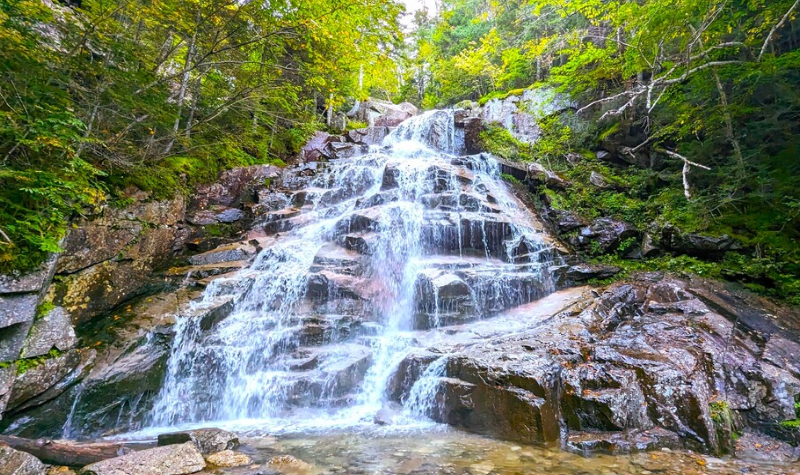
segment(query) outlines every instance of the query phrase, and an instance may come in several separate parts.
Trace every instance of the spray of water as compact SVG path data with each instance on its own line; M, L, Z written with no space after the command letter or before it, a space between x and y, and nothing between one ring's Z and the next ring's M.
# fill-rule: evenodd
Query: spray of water
M300 430L369 424L384 404L387 383L403 357L419 345L414 332L483 318L543 296L553 290L546 270L554 255L530 222L530 216L502 183L498 163L489 156L456 157L460 148L451 111L431 111L403 123L387 137L382 147L360 157L332 162L309 181L292 181L292 193L283 210L267 217L264 226L281 230L274 244L262 251L251 268L213 282L189 314L194 315L222 305L234 305L230 315L211 326L192 316L179 317L164 386L158 395L149 419L150 427L187 426L212 422L225 427ZM445 375L445 356L431 364L410 392L404 424L424 421L433 409L436 380Z

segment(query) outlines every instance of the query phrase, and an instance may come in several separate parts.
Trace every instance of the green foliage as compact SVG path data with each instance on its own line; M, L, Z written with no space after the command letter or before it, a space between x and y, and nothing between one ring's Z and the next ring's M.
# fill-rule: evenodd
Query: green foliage
M36 312L36 319L44 318L48 314L55 309L55 305L51 301L47 300L38 305Z
M508 174L502 174L502 178L508 182L516 186L521 186L522 182L512 175Z
M347 126L347 130L353 130L365 128L369 127L369 124L365 123L366 122L354 121L348 121Z
M125 206L124 188L134 184L158 199L189 191L194 185L214 180L220 171L237 166L266 163L280 164L298 151L320 123L322 108L341 105L347 97L362 97L376 90L387 96L398 88L392 56L402 40L397 21L402 7L394 0L283 0L276 2L235 2L231 0L210 0L205 2L88 0L66 7L36 0L0 0L0 259L0 272L33 269L48 253L57 252L69 221L107 200L114 206Z

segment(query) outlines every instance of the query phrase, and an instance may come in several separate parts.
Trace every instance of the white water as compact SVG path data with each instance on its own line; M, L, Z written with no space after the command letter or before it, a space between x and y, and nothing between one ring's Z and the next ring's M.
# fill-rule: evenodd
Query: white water
M374 415L386 405L386 387L398 364L418 343L414 330L429 323L435 332L461 318L488 318L502 310L531 301L553 291L546 271L551 253L538 234L531 217L501 182L498 162L485 155L457 159L454 154L460 149L451 111L432 111L403 123L384 141L384 147L357 158L332 162L291 199L304 205L295 210L301 225L279 235L274 244L262 251L252 266L231 278L218 279L208 287L198 310L234 298L234 313L208 330L201 327L199 318L179 317L165 382L153 408L146 432L162 432L164 427L214 426L274 433L374 426ZM345 297L340 287L328 285L328 294L314 297L308 291L320 277L320 256L353 257L340 248L349 237L362 237L367 244L359 261L361 269L349 276L337 272L335 278L348 280L362 300ZM433 410L437 379L444 375L445 357L434 362L410 391L403 413L391 421L393 431L433 424L425 417ZM322 341L306 342L303 331L309 320L361 322L360 331L326 334ZM467 283L468 293L441 297L436 283L454 279L454 274ZM521 243L529 251L523 260L516 254ZM394 177L395 185L386 186L386 176ZM368 230L361 223L366 215Z

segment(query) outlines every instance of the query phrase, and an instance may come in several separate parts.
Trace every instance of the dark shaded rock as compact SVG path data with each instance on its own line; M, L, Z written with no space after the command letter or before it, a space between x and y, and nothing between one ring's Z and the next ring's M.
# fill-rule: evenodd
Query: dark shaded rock
M35 457L27 453L15 450L5 445L0 444L0 474L15 475L45 475L46 471L44 464Z
M81 358L77 350L73 350L62 355L48 359L16 376L11 397L8 403L7 410L14 410L17 406L45 392L64 378L80 364Z
M27 410L39 406L52 400L58 397L85 377L92 368L96 357L96 351L92 349L84 349L79 351L80 357L79 362L71 371L61 378L55 383L48 386L45 390L34 397L23 401L12 409L15 414L23 413ZM27 375L28 371L22 375Z
M0 368L0 419L1 419L12 393L14 383L16 374L16 364L12 364L2 368Z
M237 168L223 172L215 183L200 186L196 191L189 206L190 214L216 206L221 206L231 208L237 208L244 202L255 201L255 189L262 187L271 180L279 178L281 173L280 168L270 165L254 165L247 167Z
M679 229L668 225L662 229L659 241L664 248L673 252L706 258L722 258L726 252L742 249L741 243L726 235L716 236L707 236L691 233L682 233Z
M313 161L317 161L321 159L329 159L328 144L332 141L333 137L326 132L318 131L300 151L300 160L306 162Z
M206 464L200 452L193 442L159 447L140 451L88 465L78 472L82 475L186 475L204 470Z
M588 224L582 218L575 213L565 210L552 210L553 221L559 232L559 233L564 234L585 226Z
M594 264L581 264L577 265L566 267L565 277L570 282L579 284L587 282L594 279L605 279L610 278L619 273L621 269L614 266Z
M220 429L214 428L204 428L158 435L158 446L164 446L191 442L195 444L202 454L211 454L226 450L233 450L239 447L239 437L234 433Z
M184 317L196 319L200 319L200 329L207 331L230 315L234 309L234 297L230 295L219 297L211 302L202 304L192 309L191 311L184 313Z
M41 356L47 354L51 349L55 348L61 351L66 351L74 347L77 342L75 333L68 315L64 309L60 307L56 307L43 316L35 320L22 350L21 357L26 358Z
M171 338L169 334L156 332L143 338L126 353L117 355L109 354L97 362L93 370L83 381L81 390L77 393L70 432L86 437L95 437L109 430L117 431L138 428L152 406L153 398L161 387L165 372Z
M467 118L464 122L464 139L465 153L469 155L485 152L483 144L479 134L484 131L486 127L483 119L475 117Z
M636 237L638 232L633 226L625 222L612 219L613 218L599 218L592 222L591 225L581 228L579 234L570 239L570 243L575 247L598 254L613 252L627 239Z
M661 248L657 240L654 235L651 231L644 232L644 234L640 248L643 257L655 257L661 253Z

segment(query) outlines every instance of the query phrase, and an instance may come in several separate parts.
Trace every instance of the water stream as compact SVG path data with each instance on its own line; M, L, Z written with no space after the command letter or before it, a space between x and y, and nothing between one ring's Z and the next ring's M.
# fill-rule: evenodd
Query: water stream
M308 179L284 179L287 200L267 213L261 225L274 239L250 268L210 284L196 312L233 304L231 315L211 325L203 318L179 317L165 382L149 418L150 429L213 424L238 429L257 429L266 433L307 431L374 425L375 415L387 407L386 386L401 359L421 344L417 335L423 331L434 338L451 326L484 319L549 294L553 289L547 269L557 256L543 238L540 225L506 188L497 161L486 155L459 157L460 142L451 111L432 111L403 123L367 155L332 162ZM425 416L435 404L423 378L390 422L397 430L433 424Z

